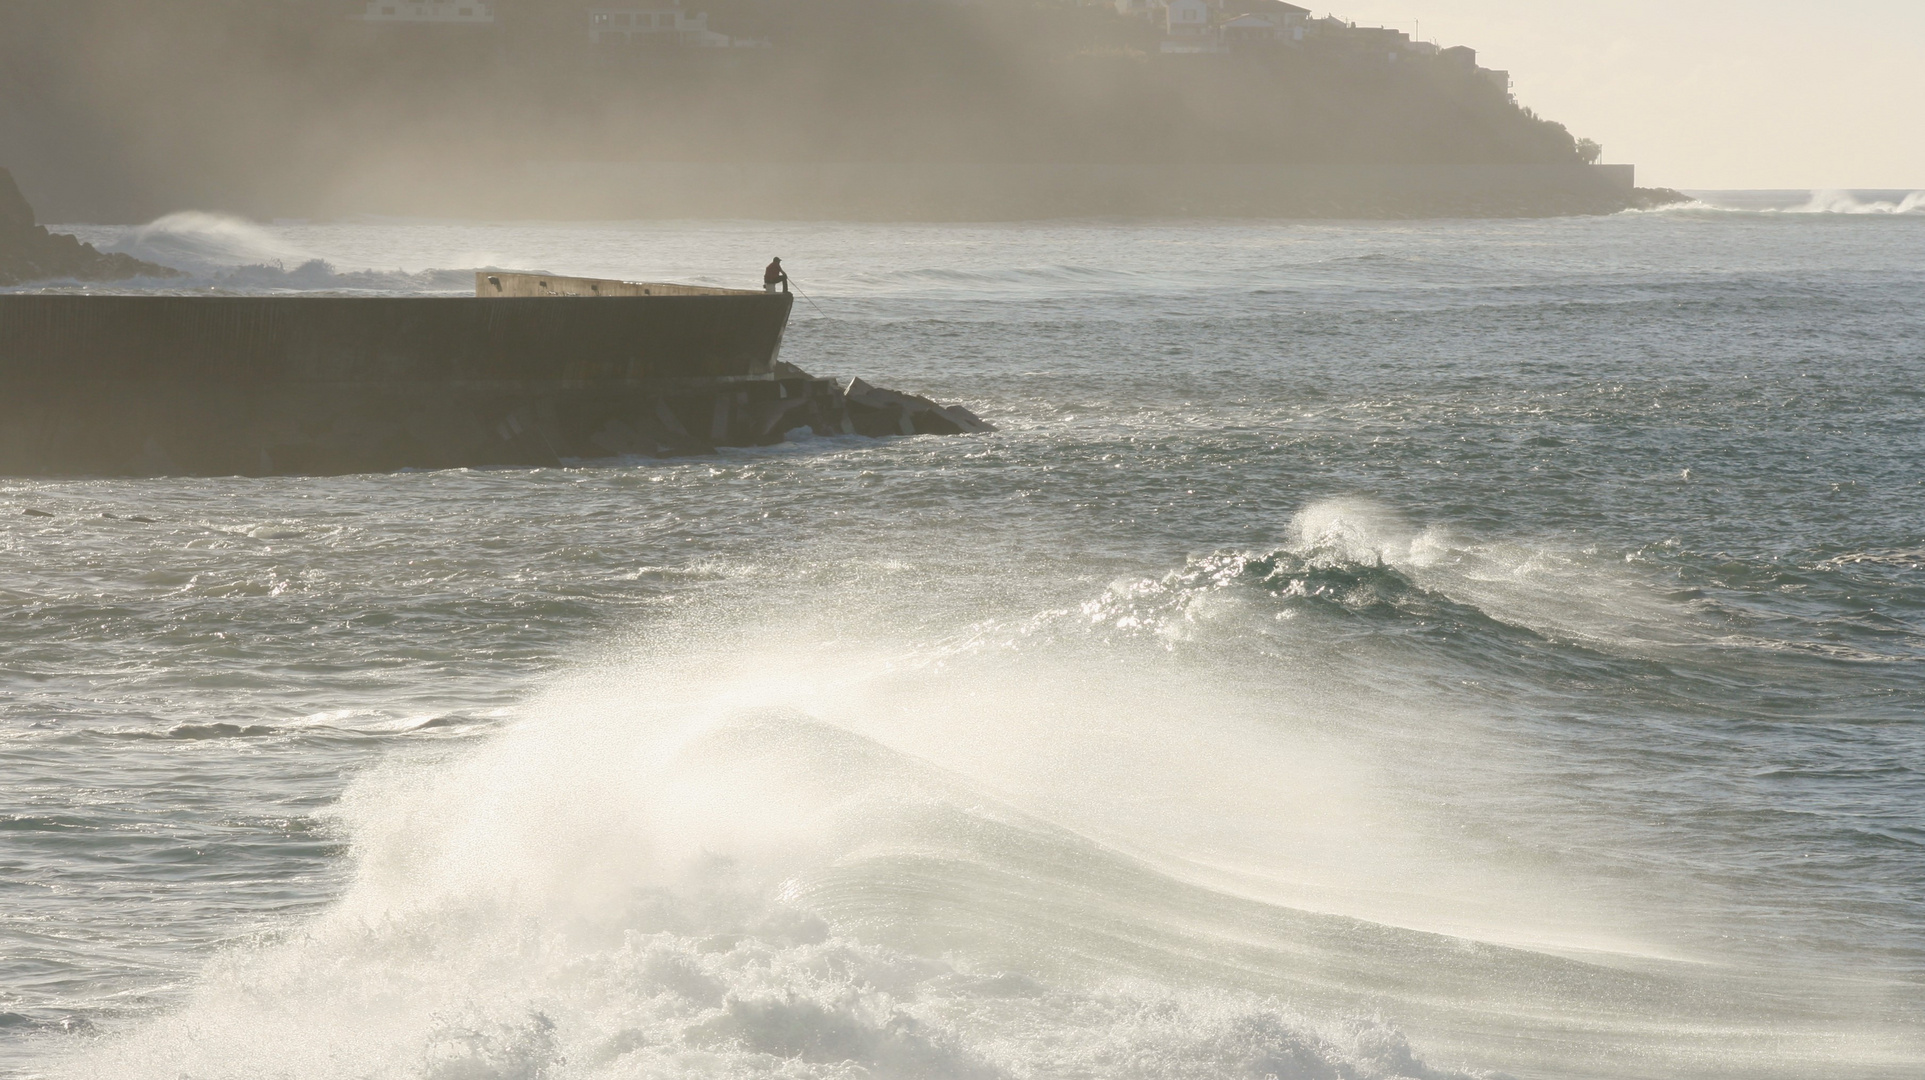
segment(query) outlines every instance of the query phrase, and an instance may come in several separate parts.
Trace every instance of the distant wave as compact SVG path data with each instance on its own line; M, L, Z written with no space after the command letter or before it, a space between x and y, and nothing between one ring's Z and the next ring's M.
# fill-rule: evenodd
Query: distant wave
M1699 192L1692 201L1635 213L1674 214L1700 212L1735 214L1793 215L1900 216L1925 214L1925 191L1895 192L1876 192L1835 189L1818 189L1805 192L1745 191Z
M1784 212L1806 214L1849 214L1856 215L1925 213L1925 191L1913 191L1895 201L1881 200L1863 200L1850 191L1825 190L1813 192L1809 202Z
M121 251L143 259L191 271L246 264L266 265L310 261L313 257L263 226L239 217L196 211L173 213L128 231L119 242L101 246L109 250Z
M44 293L82 292L95 293L132 293L158 295L271 295L285 293L388 296L399 295L473 295L473 270L430 269L419 272L340 269L325 260L312 259L290 267L282 264L255 264L190 271L185 278L142 278L111 282L46 281L0 291Z
M108 284L107 291L170 294L195 293L269 294L283 292L400 295L472 292L472 269L432 269L415 272L402 270L344 269L297 245L267 226L235 216L197 211L172 213L141 226L76 228L75 232L104 251L123 253L186 272L186 278L133 280ZM57 282L36 284L33 291L60 291L64 287L103 291L101 284L64 286Z

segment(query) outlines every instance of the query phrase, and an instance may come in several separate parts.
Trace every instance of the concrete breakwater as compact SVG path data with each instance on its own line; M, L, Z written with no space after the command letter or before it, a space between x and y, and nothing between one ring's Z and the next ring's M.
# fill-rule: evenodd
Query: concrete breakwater
M663 455L778 442L798 427L822 434L950 434L989 429L974 414L918 398L808 375L777 359L793 300L789 295L681 286L677 295L492 296L486 274L475 298L0 295L0 475L220 475L329 474L414 468L537 466L631 454Z
M990 427L968 411L850 381L815 378L778 360L794 299L788 293L482 271L473 297L0 294L0 476L333 474L416 468L539 466L622 455L663 455L775 443L800 427L819 434L910 435L986 431ZM177 275L177 271L95 249L41 228L5 170L0 168L0 285L55 279L88 280Z

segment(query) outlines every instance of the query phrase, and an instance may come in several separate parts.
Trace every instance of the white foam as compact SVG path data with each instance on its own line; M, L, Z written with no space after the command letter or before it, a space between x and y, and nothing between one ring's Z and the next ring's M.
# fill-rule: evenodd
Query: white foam
M1789 215L1900 216L1925 213L1925 191L1908 192L1893 198L1867 197L1862 193L1839 189L1814 189L1800 197L1794 192L1739 192L1709 193L1704 197L1648 210L1633 210L1626 213L1674 214L1698 212L1735 215Z
M1925 191L1912 192L1895 201L1885 200L1862 200L1851 192L1839 190L1815 190L1807 203L1789 209L1783 212L1797 214L1898 215L1925 212Z
M1396 568L1420 586L1476 608L1494 619L1556 637L1642 652L1651 648L1707 639L1690 610L1668 599L1641 576L1626 572L1621 565L1582 550L1461 538L1442 525L1413 526L1397 511L1366 499L1333 499L1308 505L1293 518L1289 531L1291 550L1310 561Z
M722 1076L976 1078L1087 1073L1148 1078L1217 1075L1374 1078L1444 1076L1417 1062L1405 1038L1379 1020L1311 1019L1265 994L1135 984L1111 974L1068 986L860 939L863 917L835 928L810 911L916 912L893 895L842 897L852 879L914 889L920 859L992 858L1010 845L1038 844L1071 861L1103 856L984 797L956 779L862 738L796 717L754 712L692 720L652 707L620 713L550 703L554 710L469 754L393 768L360 784L342 810L355 842L358 872L345 898L325 914L277 939L232 949L209 969L185 1009L58 1065L55 1075L75 1077L497 1078ZM897 935L931 929L897 920Z
M1651 1054L1784 1050L1744 1026L1745 999L1692 983L1689 994L1474 941L1535 939L1568 949L1617 947L1629 932L1598 915L1619 893L1575 867L1533 870L1492 842L1457 835L1465 810L1524 801L1504 766L1446 706L1415 693L1395 716L1351 696L1341 665L1369 662L1355 651L1301 648L1265 667L1246 649L1218 664L1212 634L1249 632L1232 597L1224 611L1144 610L1145 623L1188 619L1198 637L1177 650L1110 639L1080 612L933 648L914 628L877 625L868 641L851 640L847 610L820 624L753 625L688 616L563 679L485 741L430 745L356 781L335 819L353 847L353 881L322 914L226 953L197 981L185 1006L57 1065L57 1077L237 1078L842 1077L1429 1077L1438 1033L1507 1025L1557 1053L1588 1053L1635 1035ZM1307 506L1290 527L1289 550L1306 563L1383 567L1520 618L1564 618L1577 581L1604 604L1624 582L1591 562L1520 559L1364 501ZM1581 847L1586 822L1558 821L1559 842ZM1740 1001L1730 1012L1692 1012L1697 1001ZM1397 928L1462 932L1454 940Z

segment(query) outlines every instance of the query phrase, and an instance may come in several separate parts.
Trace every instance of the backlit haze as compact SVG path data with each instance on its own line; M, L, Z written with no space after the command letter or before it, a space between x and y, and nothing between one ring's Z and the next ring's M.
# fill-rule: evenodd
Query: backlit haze
M1925 39L1925 5L1913 0L1874 0L1838 7L1780 0L1621 0L1607 5L1527 0L1348 0L1336 14L1361 24L1385 24L1448 44L1479 48L1481 64L1512 71L1520 102L1605 145L1606 160L1639 164L1641 183L1693 188L1901 188L1925 186L1925 141L1917 137L1918 112L1925 99L1925 66L1918 62L1919 42Z

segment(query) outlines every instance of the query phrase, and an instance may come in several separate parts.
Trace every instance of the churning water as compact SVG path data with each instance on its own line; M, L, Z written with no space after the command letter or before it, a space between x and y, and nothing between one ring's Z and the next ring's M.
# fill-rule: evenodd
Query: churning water
M778 253L817 305L799 304L786 359L966 403L1002 428L978 438L818 439L700 458L327 479L0 481L0 1072L64 1078L998 1078L1917 1077L1925 1044L1925 214L1691 211L1535 222L964 226L272 224L190 215L87 237L191 266L196 289L459 292L472 265L741 284Z

